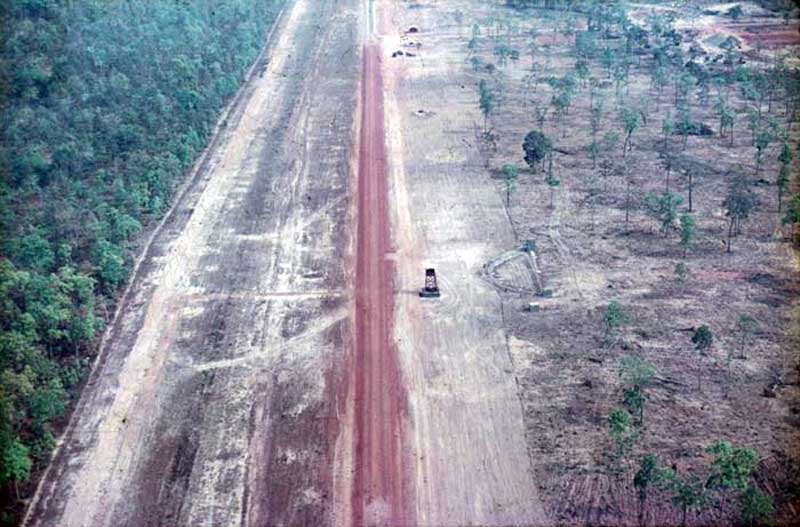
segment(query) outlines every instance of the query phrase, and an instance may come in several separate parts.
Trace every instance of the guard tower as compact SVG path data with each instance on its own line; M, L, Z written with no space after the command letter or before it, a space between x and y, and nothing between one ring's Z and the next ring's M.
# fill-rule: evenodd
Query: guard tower
M429 298L440 297L440 291L438 287L435 271L432 267L425 270L425 286L419 291L419 296L425 298Z

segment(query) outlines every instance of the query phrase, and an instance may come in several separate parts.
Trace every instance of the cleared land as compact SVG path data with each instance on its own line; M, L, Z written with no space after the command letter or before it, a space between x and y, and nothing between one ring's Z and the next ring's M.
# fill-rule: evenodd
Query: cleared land
M337 390L343 375L343 340L350 330L349 276L345 257L351 245L351 143L360 59L358 30L362 7L353 1L298 0L288 4L266 54L227 121L227 126L150 248L98 366L88 384L61 447L28 515L27 525L91 526L214 525L320 525L332 515L334 445L338 427Z
M416 495L416 514L419 525L533 525L545 523L526 451L523 420L503 323L501 297L479 275L482 265L515 241L502 201L469 144L473 139L473 121L479 119L473 92L460 82L462 67L456 28L450 25L449 5L379 3L387 79L387 135L398 269L395 319L397 343L409 394L409 444L413 452ZM441 300L420 300L417 296L425 267L436 267L442 291ZM409 37L422 42L418 57L390 58L395 51L403 48L400 36L413 24L422 32Z
M407 323L400 339L418 334L417 352L409 360L411 402L419 412L416 436L449 426L470 408L487 405L487 411L469 417L470 430L445 445L455 466L474 455L484 456L486 464L512 460L524 436L537 490L550 523L613 525L637 525L638 504L632 478L643 453L654 452L663 464L685 473L704 470L711 456L703 449L719 439L757 448L761 458L754 480L779 503L777 517L789 525L796 521L798 454L797 310L798 306L797 262L775 209L778 140L765 153L760 179L755 176L754 147L745 112L750 104L734 89L730 101L739 116L733 138L718 135L713 104L691 93L692 116L715 130L711 136L689 136L685 149L678 135L667 138L668 150L685 164L674 163L669 181L664 167L662 123L669 109L675 117L673 79L660 96L648 76L649 50L634 58L630 76L616 97L615 82L598 58L588 64L605 104L598 137L615 130L621 141L593 165L587 148L591 140L590 90L582 83L565 115L555 115L552 80L576 71L575 37L586 25L585 15L549 10L516 11L496 3L455 1L417 2L398 14L393 49L409 49L415 56L398 58L398 99L414 93L398 112L406 126L396 135L409 145L403 150L407 193L395 191L414 219L410 250L419 263L409 268L408 281L423 263L441 268L448 298L435 306L399 299L420 314L421 325ZM623 402L620 362L629 355L651 361L659 371L646 403L646 429L621 467L615 465L608 415ZM691 272L684 282L674 272L683 255L677 235L663 236L643 205L646 192L663 193L665 185L684 200L679 212L687 212L690 169L697 237L685 260ZM760 203L727 253L724 245L728 224L723 203L732 178L745 173ZM527 169L521 146L526 133L539 127L536 110L548 110L542 130L554 143L553 170L561 185L554 189L546 183L546 171ZM776 20L759 16L731 26L721 17L711 17L728 29L746 26L742 57L750 67L770 67L773 57L746 44L749 36L775 30ZM632 317L610 349L604 341L603 317L610 301L617 300ZM650 500L643 519L651 524L679 524L680 513L663 493ZM619 111L626 106L646 115L624 163L621 154L624 130ZM740 513L732 504L688 516L692 524L727 524ZM514 468L477 497L499 495L512 479L519 490L526 461L514 458ZM497 102L488 120L490 140L484 135L477 83L486 80ZM689 339L701 324L708 324L717 339L708 357L700 356ZM507 208L501 167L508 162L522 168ZM687 50L694 34L706 36L705 19L685 21L677 19ZM524 491L506 521L525 523L521 511L533 511L534 491ZM457 358L435 339L450 325L459 329L446 340L465 339ZM491 443L478 448L483 428L503 430L502 445L496 455ZM510 402L490 409L487 402L521 401L523 428L520 432ZM528 238L538 247L530 264L516 249ZM742 314L756 319L756 329L744 337L737 326ZM634 7L631 15L645 21L656 7L645 3ZM501 59L497 50L502 44L519 51L519 60ZM435 444L426 446L419 465L438 461ZM788 120L783 103L770 105L769 118ZM474 52L468 48L474 22L482 29ZM452 403L445 420L429 408ZM533 29L537 32L533 69L529 47ZM439 386L439 398L415 396ZM552 299L536 296L543 289L553 290ZM528 312L529 301L540 305L541 312ZM468 366L475 361L487 361L478 371ZM796 126L789 126L792 144L796 144ZM481 376L460 383L473 370ZM428 486L446 485L447 475ZM420 33L402 34L413 24ZM420 509L426 495L418 489ZM480 283L479 273L495 287Z
M57 456L29 514L28 525L406 525L423 526L595 524L635 525L639 511L631 481L634 463L646 451L684 472L708 462L704 447L718 439L754 446L763 457L754 480L778 500L778 518L790 525L797 517L791 494L798 471L798 385L792 334L798 304L797 265L773 210L765 204L746 221L729 255L721 243L728 223L721 203L731 172L754 170L752 141L743 123L726 136L662 137L661 125L672 100L671 84L659 96L642 70L634 67L622 98L601 66L590 64L607 104L602 130L621 130L618 104L638 104L648 114L623 165L616 150L605 153L596 168L586 153L590 135L589 91L579 89L567 114L543 119L542 129L555 142L554 169L561 186L550 188L543 172L522 169L508 198L498 170L508 162L523 167L521 140L536 124L536 109L550 106L554 92L548 81L575 69L574 30L586 22L539 10L523 16L495 1L297 0L289 3L263 60L198 172L149 250ZM698 237L685 257L690 277L679 281L673 272L684 251L641 211L644 194L664 188L664 142L694 171L693 202ZM647 403L647 425L627 460L613 460L607 415L621 403L620 361L631 354L652 362L659 370ZM601 321L612 298L630 312L631 320L608 344ZM649 524L679 524L680 513L663 494L643 514ZM500 96L484 134L477 87L482 79ZM494 51L498 41L523 51L535 27L538 52L500 63ZM436 267L443 296L433 301L417 297L425 267ZM707 357L693 351L690 336L699 324L709 324L717 339ZM726 524L734 511L720 509L689 515L692 524ZM744 342L733 329L744 312L759 323ZM686 171L676 167L668 186L682 197L688 193ZM753 33L772 22L745 20L724 30ZM467 47L474 21L485 31L472 52ZM770 182L755 188L761 203L773 203ZM695 102L696 120L714 124L715 116ZM518 250L526 239L536 239L536 251L529 257ZM770 151L762 173L775 173L775 152ZM632 14L646 17L651 6L642 3Z
M384 129L383 78L381 70L381 49L379 44L371 42L364 47L362 77L362 117L359 147L358 200L358 230L356 252L355 312L354 317L355 334L354 355L351 367L353 397L355 469L352 500L352 524L415 525L409 504L413 503L413 488L407 476L407 466L402 429L406 398L392 333L393 295L392 289L394 266L389 258L391 249Z

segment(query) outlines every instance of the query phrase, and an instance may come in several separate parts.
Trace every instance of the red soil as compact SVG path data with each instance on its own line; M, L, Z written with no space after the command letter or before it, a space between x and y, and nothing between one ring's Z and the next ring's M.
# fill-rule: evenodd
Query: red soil
M356 255L355 347L353 361L355 384L355 453L352 501L353 526L360 526L373 523L396 526L413 524L413 517L407 505L412 503L411 488L406 473L403 451L402 420L405 410L406 394L402 383L396 350L392 340L394 267L387 254L392 251L389 212L389 195L384 132L383 85L379 44L369 43L364 47L358 186L358 227Z
M769 49L777 49L790 46L796 46L800 45L800 33L797 32L799 27L796 23L786 24L729 24L724 26L736 33L750 45L755 46L759 44L764 48Z

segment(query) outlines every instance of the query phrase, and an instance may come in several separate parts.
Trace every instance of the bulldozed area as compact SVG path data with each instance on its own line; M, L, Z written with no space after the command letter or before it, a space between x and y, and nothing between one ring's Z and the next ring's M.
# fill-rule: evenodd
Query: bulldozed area
M680 511L663 492L640 510L632 478L645 452L681 473L703 473L711 458L705 449L721 439L755 448L761 458L753 478L775 500L777 521L788 525L797 522L799 392L798 387L798 263L777 210L775 180L779 142L769 145L757 177L752 136L742 115L733 130L720 137L711 103L692 98L693 119L709 128L705 135L665 136L661 126L668 111L675 112L673 83L657 93L645 69L649 51L642 51L620 92L599 59L588 63L597 87L592 97L606 100L599 135L614 130L620 142L593 162L586 149L592 140L589 81L582 81L566 113L556 115L551 103L557 89L548 82L575 70L575 35L586 27L585 14L541 9L518 11L497 3L419 1L401 10L394 49L404 49L412 40L416 55L391 58L406 71L399 88L420 94L401 108L409 127L426 139L404 150L405 157L440 161L407 178L436 185L425 197L449 212L434 224L419 200L412 208L436 251L459 257L467 276L482 275L494 290L477 293L483 298L500 295L492 309L510 358L500 361L520 400L533 479L549 524L634 525L643 522L655 525L680 524ZM753 35L779 29L788 36L795 21L784 27L777 16L752 8L734 25L720 15L674 22L687 50L693 37L703 37L698 24L716 22L742 41L742 64L767 68L779 53L795 53L799 42L796 32L780 46L753 45ZM648 391L645 422L638 439L622 460L616 460L608 417L624 400L620 369L624 357L637 357L653 364L657 372ZM644 213L647 192L663 193L666 189L684 199L678 211L687 211L690 198L697 232L685 256L677 229L663 235L658 222ZM735 174L746 174L758 204L727 251L726 191ZM546 167L530 170L523 159L522 138L539 128L553 141L552 172L560 182L549 186ZM740 512L730 503L688 514L689 524L728 525ZM620 109L631 106L644 116L623 159L622 145L625 134ZM603 318L612 300L630 317L607 343ZM797 145L797 128L777 98L764 113L786 125L791 144ZM698 353L691 339L701 324L713 331L714 343L706 355ZM468 279L461 276L448 292L455 306L470 306ZM487 82L496 102L484 125L479 105L479 82ZM634 3L630 16L643 20L666 7ZM509 193L501 170L507 163L520 168ZM732 91L730 104L740 111L751 103ZM529 238L537 245L530 263L520 247ZM494 196L474 191L481 184L494 186ZM689 269L685 279L675 274L680 261ZM443 185L433 183L453 170L453 178ZM424 261L442 267L444 259L427 256ZM491 348L481 347L478 356L491 356ZM537 111L550 111L539 123ZM753 325L743 331L742 316ZM503 45L518 53L499 51Z
M395 292L395 339L408 395L407 440L411 454L416 496L416 525L546 525L526 452L523 421L504 333L500 299L493 287L479 276L480 267L514 238L500 200L473 150L465 148L476 113L472 100L474 94L459 82L462 64L446 4L403 4L376 1L376 26L383 46L386 88L387 147L396 267ZM425 268L436 268L442 298L419 299ZM421 43L412 56L391 56L411 40Z
M644 501L634 479L646 455L700 489L713 482L711 445L723 440L756 450L758 458L745 488L775 503L770 519L783 526L800 523L800 282L800 263L780 214L776 181L782 142L797 152L796 100L782 100L779 87L762 99L712 84L706 93L668 76L660 85L648 74L653 48L633 43L624 78L602 58L625 44L612 21L593 52L575 50L590 21L585 10L514 8L500 0L289 0L260 61L172 210L154 232L61 444L30 506L24 526L282 526L305 525L412 527L599 525L727 525L744 523L736 493L680 507L674 488L652 484ZM734 5L695 1L691 18L670 5L626 2L627 16L648 36L656 16L672 16L669 33L697 73L723 65L765 68L791 63L800 48L796 24L748 1L735 22L726 14ZM754 202L738 223L731 220L729 190L741 179ZM523 144L531 130L550 140L540 157L526 160ZM748 127L748 110L756 104L763 127L775 132L754 158L761 129ZM632 393L625 368L634 360L653 369ZM738 116L733 125L722 126L712 101L718 94ZM435 269L440 296L420 297L427 269ZM681 242L686 215L693 219L690 241ZM570 76L574 85L569 102L558 98ZM674 121L688 107L691 113L681 134ZM615 436L614 415L629 415Z
M350 334L350 273L347 265L351 247L351 155L360 55L358 51L360 6L357 2L289 1L268 48L230 112L223 130L143 256L142 264L59 448L26 516L25 526L320 525L333 517L334 463L346 345Z

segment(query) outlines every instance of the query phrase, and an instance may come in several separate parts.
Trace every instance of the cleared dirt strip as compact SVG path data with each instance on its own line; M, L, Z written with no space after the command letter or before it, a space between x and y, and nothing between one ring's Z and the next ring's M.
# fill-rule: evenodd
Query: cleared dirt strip
M384 131L383 86L381 71L381 49L378 43L366 43L363 54L362 113L360 136L358 185L358 226L356 275L355 350L354 357L355 469L352 493L352 519L354 525L412 525L414 521L407 505L413 501L412 490L405 475L402 417L406 410L406 397L392 335L393 315L393 285L394 265L388 257L392 250Z

